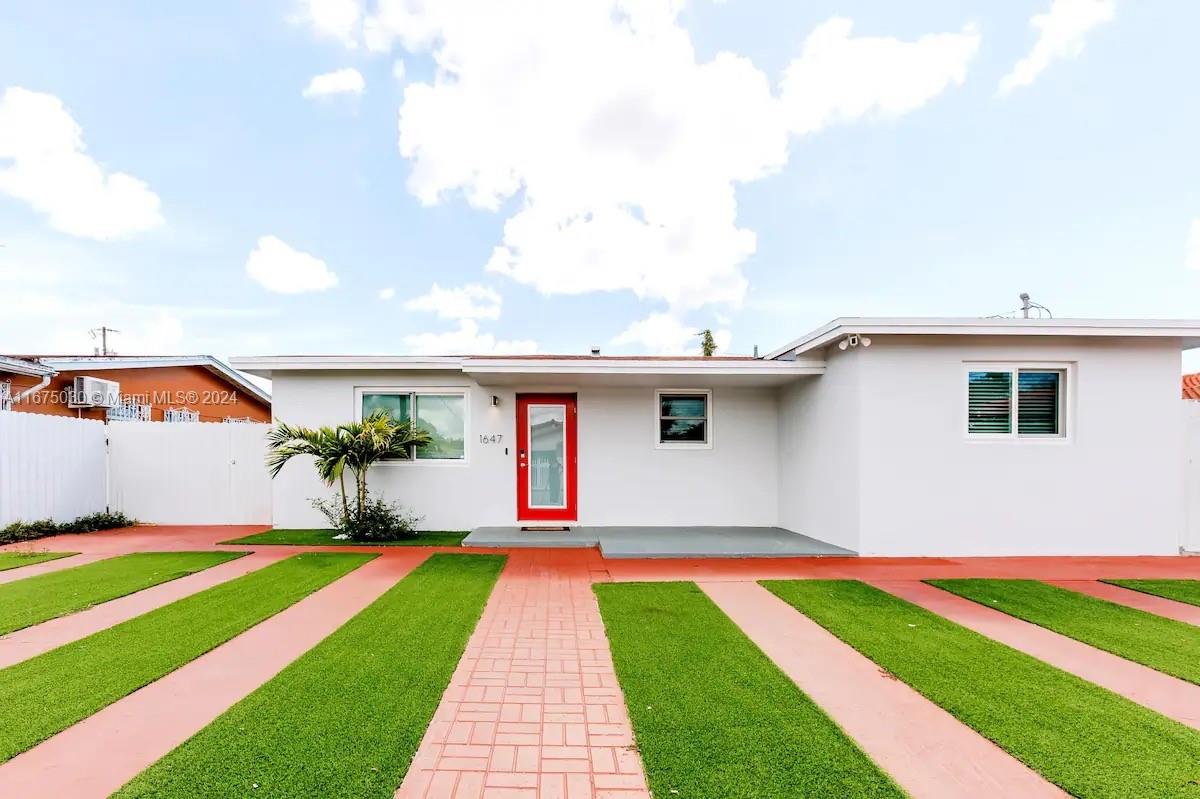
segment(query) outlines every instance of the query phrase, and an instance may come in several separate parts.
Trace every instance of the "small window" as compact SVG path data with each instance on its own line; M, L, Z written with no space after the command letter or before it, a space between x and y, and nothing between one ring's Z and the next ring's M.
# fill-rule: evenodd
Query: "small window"
M1063 400L1066 371L1059 369L1031 368L1004 368L972 369L968 371L968 410L967 433L973 437L988 438L992 437L1049 438L1064 436Z
M409 453L406 458L420 460L465 460L466 423L465 418L465 395L461 393L431 393L392 391L386 392L362 392L361 399L362 419L382 410L398 421L414 421L417 427L429 435L432 441Z
M659 391L657 395L658 413L658 443L660 447L701 448L711 446L711 420L710 416L711 396L710 392Z

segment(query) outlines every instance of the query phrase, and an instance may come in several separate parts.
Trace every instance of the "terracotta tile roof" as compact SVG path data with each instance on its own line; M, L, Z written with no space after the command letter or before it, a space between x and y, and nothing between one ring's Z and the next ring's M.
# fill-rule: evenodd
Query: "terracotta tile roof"
M1189 400L1200 400L1200 373L1187 374L1182 376L1182 398Z

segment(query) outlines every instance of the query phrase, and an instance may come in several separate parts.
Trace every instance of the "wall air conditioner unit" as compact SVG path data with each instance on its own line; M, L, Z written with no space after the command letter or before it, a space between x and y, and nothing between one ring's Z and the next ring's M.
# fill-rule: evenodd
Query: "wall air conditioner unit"
M72 390L68 405L72 408L85 408L94 407L111 408L120 405L119 382L84 376L78 376L73 378Z

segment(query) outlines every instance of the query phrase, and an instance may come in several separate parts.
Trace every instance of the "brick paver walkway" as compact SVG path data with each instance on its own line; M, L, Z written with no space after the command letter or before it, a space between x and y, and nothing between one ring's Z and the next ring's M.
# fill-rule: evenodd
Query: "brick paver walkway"
M511 798L628 799L648 796L641 761L634 748L632 731L612 662L586 562L577 556L513 551L397 796L407 799L460 797Z

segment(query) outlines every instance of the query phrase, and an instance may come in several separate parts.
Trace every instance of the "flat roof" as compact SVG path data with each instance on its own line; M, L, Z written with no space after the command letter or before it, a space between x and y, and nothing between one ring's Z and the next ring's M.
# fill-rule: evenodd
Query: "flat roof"
M274 371L458 371L500 383L500 375L566 376L571 375L689 375L757 376L772 379L787 375L822 374L825 363L818 350L849 334L884 335L941 335L1122 337L1178 337L1184 349L1200 346L1200 320L943 318L923 317L840 317L760 358L749 356L673 356L561 354L409 356L399 355L290 355L239 357L230 359L236 369L269 378Z
M881 335L1036 336L1109 337L1140 337L1181 338L1183 350L1200 346L1200 320L1093 319L1071 319L1065 318L1043 319L897 317L843 317L834 320L766 355L766 359L776 359L789 354L799 356L824 347L849 334Z
M521 378L536 377L544 381L559 379L577 379L582 376L614 377L663 376L703 376L748 379L752 381L782 382L797 376L824 373L824 361L817 359L771 361L745 356L598 356L582 355L484 356L291 356L236 357L231 361L239 369L268 378L276 371L442 371L462 373L473 377L483 385L501 385Z

